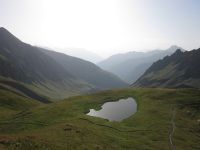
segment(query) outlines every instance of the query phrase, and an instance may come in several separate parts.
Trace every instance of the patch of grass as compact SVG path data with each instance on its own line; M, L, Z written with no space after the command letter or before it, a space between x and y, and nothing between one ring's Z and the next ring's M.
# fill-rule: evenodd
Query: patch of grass
M6 109L6 108L11 110L13 110L11 111L16 110L20 111L24 109L28 109L36 106L40 104L42 104L37 101L29 98L28 98L21 96L9 91L3 90L0 89L0 108L2 109Z
M143 149L155 150L159 149L166 150L170 149L169 134L171 127L172 109L176 109L176 114L174 120L176 125L173 140L177 150L187 149L187 150L200 148L200 122L197 121L200 120L200 91L192 89L158 89L128 88L130 89L112 90L94 94L73 97L60 101L44 105L40 104L29 109L23 110L16 112L10 108L9 108L11 115L8 115L6 119L11 121L9 122L0 122L0 128L5 130L0 130L0 137L5 136L11 139L10 144L0 143L0 145L7 149L76 149L89 149L109 150L111 149L128 150L137 149L145 150ZM138 104L138 111L132 116L120 122L110 122L104 119L84 115L88 112L90 108L99 109L102 104L109 101L117 101L118 99L130 97L135 98ZM5 104L0 107L0 118L8 111L8 108Z

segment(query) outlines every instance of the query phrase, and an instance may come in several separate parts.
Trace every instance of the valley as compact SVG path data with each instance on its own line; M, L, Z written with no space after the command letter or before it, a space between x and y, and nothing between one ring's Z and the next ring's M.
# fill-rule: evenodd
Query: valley
M30 45L23 42L11 33L5 28L1 27L0 30L0 82L3 87L25 95L34 99L56 100L61 99L68 97L87 93L91 93L107 89L114 88L126 87L128 84L123 81L115 75L109 72L103 70L94 64L88 61L61 53ZM33 96L33 93L38 96Z
M184 49L178 46L174 45L172 45L172 46L165 50L157 49L146 52L142 52L132 51L125 53L112 55L112 56L98 63L98 64L101 68L113 73L113 74L117 75L122 79L128 83L131 84L135 82L139 77L143 75L148 68L155 62L159 60L164 58L165 56L169 56L173 54L177 49L180 49L181 51L185 51Z
M200 108L199 73L199 53L200 49L189 51L179 50L175 45L165 51L154 51L147 53L140 53L132 52L127 54L114 56L110 58L118 57L122 60L133 61L130 70L135 68L134 75L128 73L132 78L135 75L140 78L133 82L127 83L120 78L117 73L111 73L102 69L91 62L54 51L34 46L24 43L17 38L4 28L0 28L0 150L63 150L67 149L72 150L123 150L134 149L141 150L146 149L153 150L157 149L168 150L181 150L185 149L190 150L200 149ZM118 61L117 59L111 60L107 60L111 65ZM126 68L127 62L123 65L119 65L122 70ZM139 60L136 64L135 60Z

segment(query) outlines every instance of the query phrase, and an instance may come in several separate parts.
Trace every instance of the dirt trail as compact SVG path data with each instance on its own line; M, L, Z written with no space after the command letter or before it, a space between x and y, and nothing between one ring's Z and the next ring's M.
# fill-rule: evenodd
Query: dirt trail
M172 125L171 128L169 135L169 139L171 148L172 150L176 150L175 143L174 145L173 139L173 135L175 131L175 126L176 128L175 123L174 121L176 112L175 109L172 109L172 113L171 124Z

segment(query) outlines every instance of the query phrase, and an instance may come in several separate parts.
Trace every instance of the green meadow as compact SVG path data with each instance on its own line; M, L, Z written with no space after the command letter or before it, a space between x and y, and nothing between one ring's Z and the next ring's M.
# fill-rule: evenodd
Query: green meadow
M37 149L46 150L126 150L128 149L133 150L167 150L171 149L182 150L200 150L200 91L193 89L174 89L142 88L126 88L128 89L111 90L93 94L73 97L66 99L46 104L41 103L36 101L8 91L0 90L0 150L33 150ZM120 122L111 122L107 120L95 117L85 115L91 107L97 110L106 102L113 101L128 97L133 97L137 101L138 109L136 113L130 117Z

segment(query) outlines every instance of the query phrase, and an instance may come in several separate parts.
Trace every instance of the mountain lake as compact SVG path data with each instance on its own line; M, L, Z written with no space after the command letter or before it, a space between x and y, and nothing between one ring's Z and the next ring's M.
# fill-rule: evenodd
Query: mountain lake
M134 98L130 97L126 99L121 99L118 101L112 102L108 102L104 103L101 107L103 109L98 110L90 109L90 112L86 114L88 115L91 116L99 117L104 119L108 119L110 121L121 121L131 116L135 113L136 113L137 109L137 104Z

